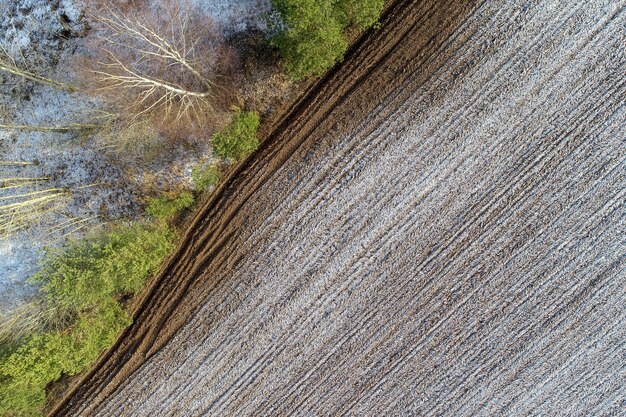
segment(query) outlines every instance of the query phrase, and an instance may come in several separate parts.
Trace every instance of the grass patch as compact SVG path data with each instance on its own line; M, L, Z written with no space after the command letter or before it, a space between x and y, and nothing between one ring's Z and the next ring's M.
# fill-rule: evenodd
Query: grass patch
M231 123L222 130L214 134L212 140L213 149L216 155L222 158L229 158L239 162L252 152L257 149L259 145L259 140L255 137L260 124L260 119L257 113L237 111L234 115Z
M130 317L124 310L119 300L140 290L146 278L157 270L165 257L173 250L176 233L162 222L154 226L137 225L117 229L110 233L71 243L60 249L50 251L44 262L42 269L32 280L40 283L48 304L73 312L74 320L68 327L51 329L28 337L18 345L5 343L0 346L0 416L40 416L46 395L45 390L47 385L65 375L75 375L86 369L102 352L113 344L120 331L131 323Z
M173 217L181 211L191 207L194 203L195 199L192 193L184 191L175 196L167 195L150 199L146 208L146 211L149 216L155 219L166 220Z
M200 192L202 192L213 186L217 184L220 178L221 173L220 168L217 164L213 163L205 166L199 165L193 168L191 174L192 181L196 189Z

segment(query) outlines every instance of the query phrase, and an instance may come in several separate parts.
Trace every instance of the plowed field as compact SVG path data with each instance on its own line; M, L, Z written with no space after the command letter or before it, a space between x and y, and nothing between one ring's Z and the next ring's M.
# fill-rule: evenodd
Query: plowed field
M339 66L302 98L254 156L200 209L179 249L146 294L132 325L113 349L57 409L57 416L434 415L617 415L626 409L626 54L626 0L532 0L485 1L399 1L384 14L381 28L362 37Z

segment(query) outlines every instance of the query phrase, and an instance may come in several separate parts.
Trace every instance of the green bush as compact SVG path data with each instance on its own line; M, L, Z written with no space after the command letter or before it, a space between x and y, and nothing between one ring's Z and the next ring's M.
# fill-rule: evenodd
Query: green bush
M285 68L289 76L297 80L312 76L317 76L341 60L348 46L344 33L347 26L356 25L362 28L370 27L377 22L384 4L384 0L272 0L272 5L280 16L283 25L281 33L274 38L272 44L276 46L285 60Z
M220 175L220 167L216 164L211 164L204 166L200 165L193 168L191 173L191 177L193 182L196 189L201 192L206 190L210 187L215 185L219 181Z
M156 271L164 258L173 248L175 233L165 225L150 226L136 225L119 229L104 235L71 243L60 249L51 250L47 253L44 264L39 272L31 278L35 282L41 284L41 288L52 303L78 310L123 293L132 293L141 290L145 277Z
M345 26L355 25L363 29L374 26L378 21L384 5L384 0L341 0L336 3L336 7L341 16L341 20Z
M74 375L86 369L104 350L112 345L120 331L132 322L118 301L119 297L138 291L147 277L156 271L166 255L173 249L175 234L164 222L156 226L135 226L123 228L105 235L69 244L63 248L48 253L41 271L33 279L41 285L49 303L74 309L76 319L70 327L59 330L53 330L32 336L20 346L2 346L0 350L0 416L40 416L45 399L45 389L48 384L64 375Z
M174 216L183 210L192 206L194 202L194 195L187 191L183 191L178 195L173 197L171 196L164 196L150 199L147 206L146 211L149 216L156 219L168 219Z
M130 319L115 300L109 299L96 306L93 311L81 316L77 324L68 331L48 333L35 336L0 363L0 378L4 379L0 387L0 414L12 412L17 415L38 415L45 400L45 389L48 383L57 379L64 375L73 376L86 368L99 356L102 351L113 344L118 333L130 323Z
M66 375L70 376L79 373L97 359L101 352L113 344L117 335L122 329L130 324L130 319L115 300L109 299L96 306L89 314L82 315L75 326L66 332L55 332L34 336L11 355L0 362L0 377L4 381L0 385L0 414L11 413L18 415L38 415L45 400L45 389L48 383Z
M235 113L230 124L224 129L214 134L212 140L213 149L216 155L222 158L231 158L237 161L241 160L258 148L259 142L256 135L260 122L259 116L254 112L243 112L239 111Z
M273 0L273 4L283 20L284 30L273 40L273 44L277 47L285 61L285 68L289 76L297 80L312 76L321 75L326 69L332 66L341 59L346 50L348 45L343 33L344 27L337 19L331 0Z

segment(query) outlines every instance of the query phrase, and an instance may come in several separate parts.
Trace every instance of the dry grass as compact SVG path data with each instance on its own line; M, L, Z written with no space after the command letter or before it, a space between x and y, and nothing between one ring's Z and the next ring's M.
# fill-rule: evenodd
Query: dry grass
M18 343L26 337L46 331L66 328L72 321L75 315L68 309L60 307L62 306L51 305L42 299L38 298L26 303L22 304L12 311L10 315L6 317L0 316L0 344L9 343Z
M0 130L14 130L27 131L48 132L61 133L73 131L89 130L96 129L103 127L103 126L98 124L80 123L70 123L70 124L54 126L40 126L34 125L12 124L0 124Z
M140 162L149 163L161 155L163 151L164 138L150 121L140 120L132 123L119 123L111 125L102 131L94 139L98 148L103 152L120 159L125 162Z

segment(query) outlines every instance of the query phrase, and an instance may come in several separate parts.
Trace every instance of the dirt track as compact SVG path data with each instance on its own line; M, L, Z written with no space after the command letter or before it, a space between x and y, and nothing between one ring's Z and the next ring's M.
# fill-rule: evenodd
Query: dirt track
M626 173L626 0L536 1L406 1L402 1L384 17L382 28L358 44L341 67L311 91L243 171L204 207L181 247L138 310L136 322L75 393L56 410L57 416L320 415L615 415L626 407L626 215L625 211Z

